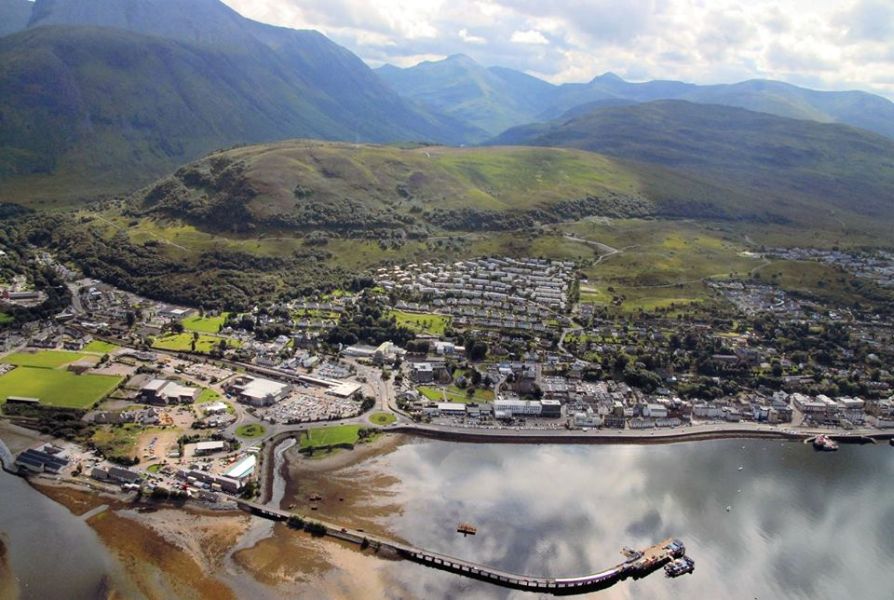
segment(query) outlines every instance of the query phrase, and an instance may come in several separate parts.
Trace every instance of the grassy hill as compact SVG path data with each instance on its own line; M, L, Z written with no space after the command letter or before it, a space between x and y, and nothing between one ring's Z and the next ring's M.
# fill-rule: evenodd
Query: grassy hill
M867 217L890 222L894 215L894 140L855 128L783 118L736 108L675 101L661 101L630 106L602 108L570 119L513 129L496 138L493 143L579 148L603 153L618 158L656 165L712 182L747 199L751 211L777 215L780 219L815 226L818 218L848 222L865 222Z
M742 108L789 118L845 124L866 129L894 138L894 103L877 95L859 91L828 92L808 89L778 81L764 80L751 80L730 84L706 85L702 86L675 81L651 81L632 84L610 73L598 77L585 84L567 84L559 87L554 95L553 104L541 113L540 118L557 118L564 112L594 101L609 101L650 102L660 100L680 100L702 104L712 104Z
M655 203L641 192L645 182L635 170L596 154L570 150L519 148L460 149L443 147L406 148L295 140L275 144L238 148L214 154L184 167L139 194L133 206L137 214L182 218L203 228L229 232L263 228L273 230L356 232L373 235L386 230L399 231L401 236L421 237L433 229L462 230L499 230L528 225L536 221L553 221L595 214L622 216L649 214L655 211Z

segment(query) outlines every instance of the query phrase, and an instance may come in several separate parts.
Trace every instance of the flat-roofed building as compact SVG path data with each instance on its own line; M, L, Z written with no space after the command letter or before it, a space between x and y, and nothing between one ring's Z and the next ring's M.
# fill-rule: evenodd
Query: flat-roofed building
M464 416L466 413L466 405L461 403L438 403L437 406L438 411L441 415L450 416Z
M247 376L243 376L238 378L230 387L237 395L240 402L258 407L269 406L286 398L292 390L292 385L265 379Z
M224 476L239 481L247 479L253 475L257 464L257 459L255 455L247 455L238 461L221 474Z
M190 404L195 402L200 392L198 388L186 386L174 381L162 379L153 379L144 385L140 390L139 396L142 401L151 404L159 405Z
M203 407L204 414L208 415L217 414L221 414L227 412L228 408L227 404L221 401L217 401L209 404Z
M227 446L225 442L220 440L214 440L210 441L205 441L196 443L195 448L195 456L201 456L215 453L225 451Z
M544 399L540 401L541 407L541 416L549 418L557 418L561 417L562 410L561 412L562 403L557 400Z
M5 402L10 405L36 405L40 404L40 399L32 397L8 396Z
M420 362L418 363L414 363L411 367L411 377L414 382L419 383L430 383L434 381L434 368L432 364L427 362Z
M495 416L498 418L506 418L507 414L513 416L540 416L542 413L542 405L540 401L526 401L518 399L497 399L494 403Z
M19 469L35 473L41 473L46 472L56 474L69 465L69 458L67 452L62 448L49 443L36 448L28 449L19 454L16 459L15 464Z
M667 418L668 414L667 407L661 404L656 404L646 404L641 411L644 417L659 419Z
M194 485L200 482L214 491L222 491L230 493L238 493L243 487L243 481L224 476L216 475L202 471L193 469L191 470L182 470L177 473L178 477ZM197 485L196 487L202 487Z

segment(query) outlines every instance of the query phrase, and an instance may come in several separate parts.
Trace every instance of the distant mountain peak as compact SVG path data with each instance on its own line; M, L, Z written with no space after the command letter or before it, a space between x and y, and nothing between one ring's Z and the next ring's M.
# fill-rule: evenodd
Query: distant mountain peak
M607 72L594 78L593 81L610 82L624 82L626 81L614 72Z
M443 62L454 63L462 64L470 66L479 66L479 63L467 55L465 54L459 53L448 56Z

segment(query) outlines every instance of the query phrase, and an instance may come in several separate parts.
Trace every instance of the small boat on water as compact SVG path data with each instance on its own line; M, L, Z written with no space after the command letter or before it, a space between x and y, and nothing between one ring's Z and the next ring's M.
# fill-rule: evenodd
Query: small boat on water
M677 577L694 571L694 560L687 556L673 560L665 566L665 572L667 577Z
M477 532L477 528L471 524L462 522L458 524L457 528L457 532L461 533L465 536L471 535L475 535Z
M822 451L837 451L839 447L837 442L836 442L828 436L821 434L814 438L812 444L815 450Z

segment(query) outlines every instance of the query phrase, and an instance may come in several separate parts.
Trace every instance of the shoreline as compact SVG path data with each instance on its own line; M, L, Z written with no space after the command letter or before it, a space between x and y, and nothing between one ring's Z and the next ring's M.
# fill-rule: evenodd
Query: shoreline
M691 427L684 430L645 430L641 433L632 433L628 430L618 431L596 431L590 432L562 430L549 431L537 430L485 430L446 428L434 426L398 424L378 429L379 438L370 444L340 451L332 456L316 459L311 470L318 472L341 467L362 460L380 447L395 434L409 438L429 439L457 443L541 445L655 445L691 443L733 439L771 439L802 443L822 433L839 442L847 444L877 444L894 439L894 432L862 431L858 433L824 430L799 431L741 426L708 425ZM265 441L263 451L264 461L262 470L259 474L261 492L257 500L259 504L267 505L271 503L274 481L283 473L278 473L274 456L277 448L289 439L298 439L304 429L281 431ZM287 467L284 460L279 469Z
M894 439L894 432L862 431L858 433L830 430L801 431L737 426L695 426L684 429L654 430L645 430L641 433L628 433L632 430L591 432L562 430L549 431L539 430L484 430L447 428L417 425L395 425L384 431L425 438L468 443L545 444L591 444L595 445L654 444L668 444L729 439L780 439L794 441L804 441L821 434L828 436L839 442L860 444L881 442Z

